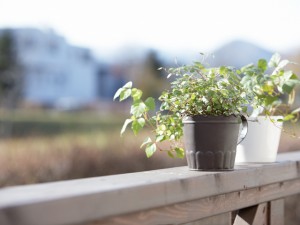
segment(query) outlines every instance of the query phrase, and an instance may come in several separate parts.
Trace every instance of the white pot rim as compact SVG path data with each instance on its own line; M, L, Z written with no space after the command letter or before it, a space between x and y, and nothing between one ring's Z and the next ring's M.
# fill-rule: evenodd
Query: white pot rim
M269 116L263 115L259 115L255 117L249 116L251 117L247 117L246 115L247 120L250 121L254 121L254 122L259 120L257 119L265 119L263 118L269 119L267 118L276 119L283 119L283 116Z

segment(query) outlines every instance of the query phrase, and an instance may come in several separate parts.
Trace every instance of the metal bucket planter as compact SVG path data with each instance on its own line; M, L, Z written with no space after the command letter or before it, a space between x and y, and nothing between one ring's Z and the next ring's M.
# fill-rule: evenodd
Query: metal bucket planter
M196 115L198 116L185 117L183 120L184 128L184 141L188 166L190 170L208 170L212 171L227 170L233 170L235 161L236 151L237 144L241 142L245 137L247 133L247 119L243 116L206 116ZM242 123L242 129L239 128Z

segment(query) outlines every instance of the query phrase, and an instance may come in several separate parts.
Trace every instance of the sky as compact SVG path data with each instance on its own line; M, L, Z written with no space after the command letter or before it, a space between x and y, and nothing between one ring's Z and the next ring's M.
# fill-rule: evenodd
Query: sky
M189 50L197 52L208 52L232 40L241 39L252 42L274 52L285 52L296 48L300 49L300 0L294 0L171 0L48 0L0 0L0 28L7 27L35 27L43 29L53 29L73 44L87 47L101 52L112 52L127 45L149 47L169 51L179 51Z

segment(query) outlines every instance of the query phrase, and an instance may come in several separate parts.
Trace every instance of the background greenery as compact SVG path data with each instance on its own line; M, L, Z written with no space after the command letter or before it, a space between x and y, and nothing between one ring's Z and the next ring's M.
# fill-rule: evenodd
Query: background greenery
M62 180L114 174L139 171L185 165L185 160L177 160L171 159L162 153L150 159L146 158L144 151L140 150L139 146L144 135L137 137L132 134L126 135L126 138L120 138L120 129L125 118L121 114L115 115L104 115L94 112L77 112L37 111L13 111L8 112L2 111L0 114L0 123L2 135L0 141L0 187L6 186Z

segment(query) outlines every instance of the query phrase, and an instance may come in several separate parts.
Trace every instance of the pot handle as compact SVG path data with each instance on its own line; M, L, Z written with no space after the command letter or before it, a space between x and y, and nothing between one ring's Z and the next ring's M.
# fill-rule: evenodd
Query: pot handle
M242 125L242 129L239 136L239 140L237 144L239 144L243 141L247 134L248 130L248 124L247 120L245 116L241 115Z

